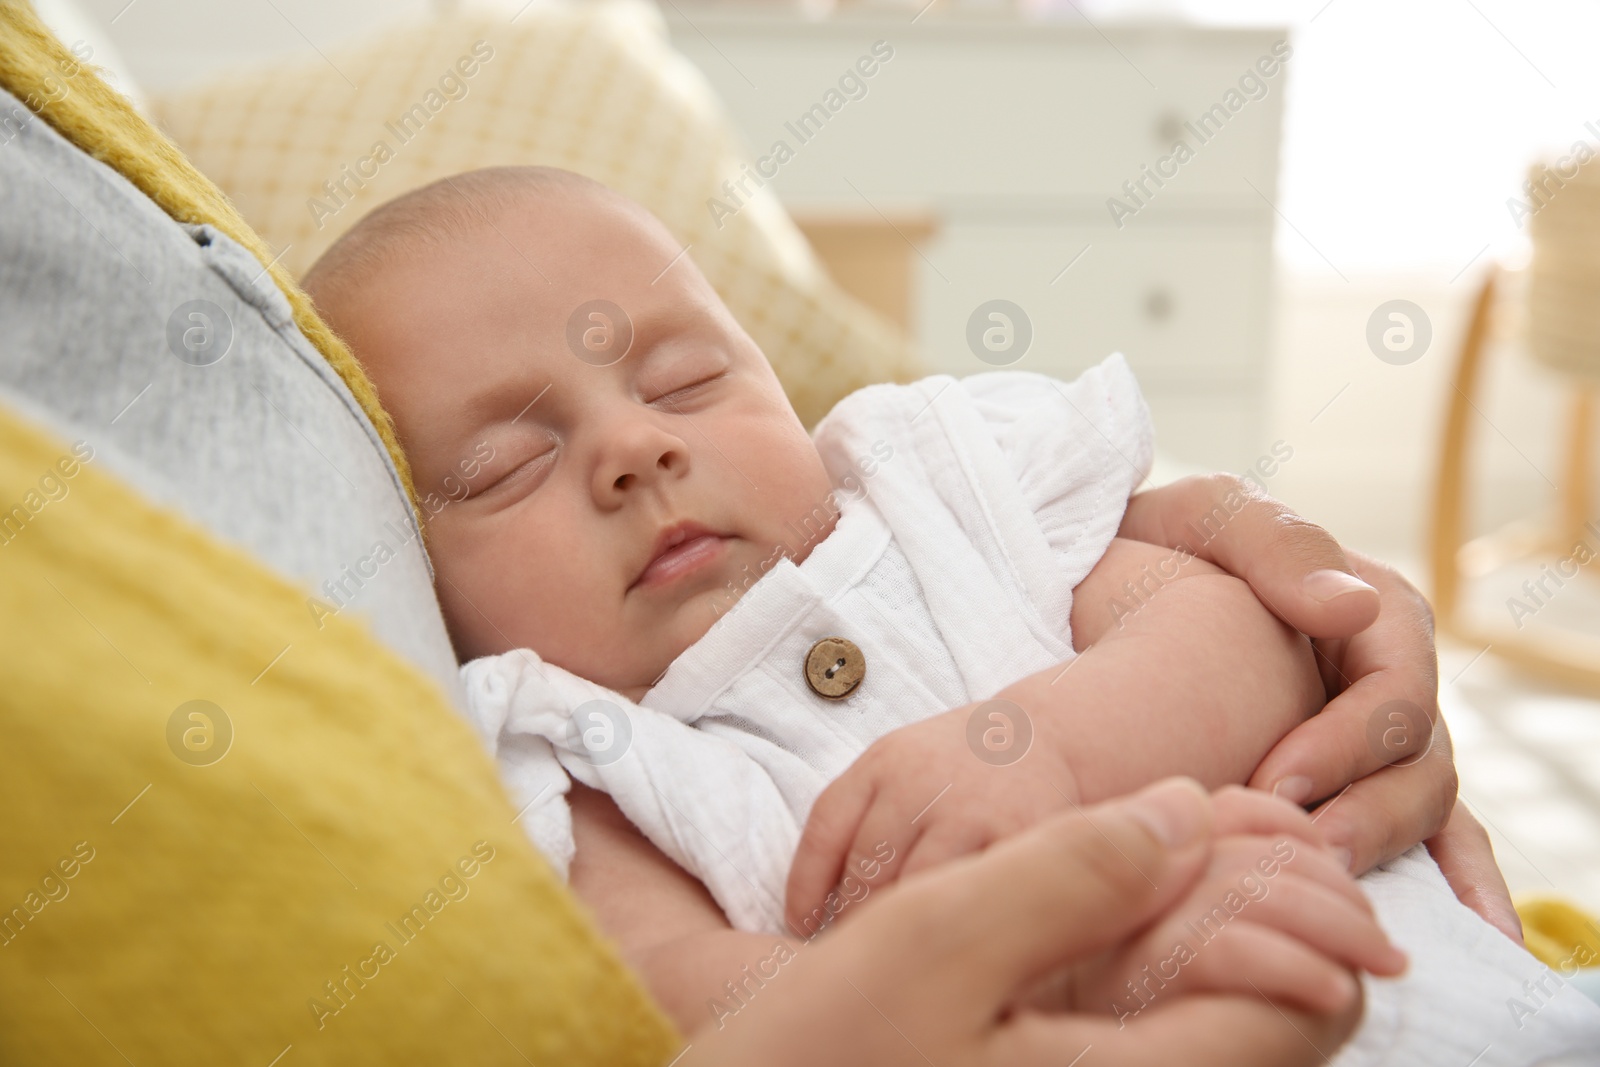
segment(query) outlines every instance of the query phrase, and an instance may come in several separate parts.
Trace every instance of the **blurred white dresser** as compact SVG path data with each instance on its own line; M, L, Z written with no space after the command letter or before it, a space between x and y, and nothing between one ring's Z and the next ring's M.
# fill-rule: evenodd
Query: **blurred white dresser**
M1241 470L1267 449L1261 440L1273 264L1272 249L1282 102L1293 59L1257 64L1285 51L1286 29L1088 22L1073 14L1033 22L1012 14L939 13L943 0L913 22L914 10L851 11L818 21L778 8L693 6L673 0L663 6L674 44L709 77L757 160L783 140L793 158L767 162L771 188L795 212L885 215L931 211L939 231L920 245L911 321L933 369L960 375L993 368L969 348L969 319L981 303L1000 298L1021 307L1031 324L1032 342L1014 367L1069 377L1113 350L1126 353L1149 397L1163 453L1196 464ZM887 47L894 53L857 86L840 78ZM818 104L835 109L808 126L796 124ZM1133 212L1115 221L1106 201L1114 196ZM1193 155L1181 163L1170 154L1181 139ZM1155 170L1168 157L1160 187L1142 169ZM1145 178L1137 202L1123 187Z

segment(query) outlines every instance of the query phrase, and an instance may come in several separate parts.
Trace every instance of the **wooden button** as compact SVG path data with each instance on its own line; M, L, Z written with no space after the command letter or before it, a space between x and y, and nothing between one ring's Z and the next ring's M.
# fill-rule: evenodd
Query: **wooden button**
M809 651L804 664L806 680L815 693L829 699L841 699L856 689L864 677L866 666L865 658L858 646L846 639L834 636L824 638L816 642Z

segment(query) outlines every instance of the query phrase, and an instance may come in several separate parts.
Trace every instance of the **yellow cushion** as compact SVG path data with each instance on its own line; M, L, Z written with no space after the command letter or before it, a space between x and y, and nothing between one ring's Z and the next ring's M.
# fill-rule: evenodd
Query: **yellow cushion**
M20 505L31 517L0 534L0 612L11 624L0 647L0 802L7 828L0 856L0 1063L245 1062L408 1062L662 1064L680 1044L666 1020L520 832L480 744L427 680L344 615L312 620L301 592L248 557L141 499L77 451L0 411L0 514ZM44 31L25 2L0 0L0 83L80 148L116 168L176 219L214 224L268 263L272 256L212 184ZM271 274L290 297L296 321L348 383L406 471L370 383L279 264Z
M1556 897L1534 894L1522 894L1515 899L1515 906L1523 925L1525 943L1528 951L1545 964L1569 976L1578 968L1600 967L1600 919L1587 913L1569 901Z
M292 1044L292 1063L665 1064L681 1045L670 1026L519 830L483 747L430 683L344 615L313 621L299 591L239 553L138 497L92 461L73 468L65 498L38 496L40 476L81 458L0 408L0 502L39 511L0 547L0 614L13 623L0 647L0 810L6 813L5 847L0 856L0 1063L113 1063L183 1063L270 1063Z
M393 30L360 47L328 52L327 57L279 63L153 101L160 124L225 192L297 275L362 215L385 200L445 175L496 164L548 164L584 173L640 202L668 225L767 356L805 425L811 425L848 392L879 381L910 381L924 373L902 336L885 320L845 295L826 277L793 223L771 198L758 198L718 226L706 204L725 180L738 179L745 156L704 79L667 42L658 14L648 4L534 5L509 24L504 16L460 15Z

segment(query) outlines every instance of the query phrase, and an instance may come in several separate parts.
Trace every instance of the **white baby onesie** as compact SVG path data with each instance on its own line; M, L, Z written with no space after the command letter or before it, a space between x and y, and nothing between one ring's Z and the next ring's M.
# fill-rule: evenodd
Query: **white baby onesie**
M835 489L840 521L799 566L785 557L760 576L698 642L683 652L639 705L522 651L476 660L464 667L471 714L496 751L528 834L563 872L573 854L566 775L606 792L656 846L702 880L737 928L780 932L785 881L804 821L816 796L875 740L899 727L986 697L1029 674L1069 660L1072 590L1102 556L1153 456L1149 415L1129 367L1118 354L1069 383L1031 372L1001 371L867 387L845 398L817 426L812 435ZM866 661L864 680L843 700L826 699L809 688L802 665L812 645L830 635L853 641Z
M1071 592L1102 556L1153 459L1148 412L1125 360L1114 355L1070 383L1028 372L1002 371L873 386L844 398L812 434L835 488L840 521L800 565L781 558L693 645L679 656L639 705L522 650L472 661L463 667L471 717L493 752L526 833L565 875L574 852L567 794L571 778L605 792L653 844L704 883L737 929L781 933L785 883L806 817L818 794L879 736L944 711L985 699L1024 676L1070 660ZM1366 980L1367 1018L1334 1065L1523 1065L1552 1054L1600 1055L1600 1010L1574 990L1549 983L1544 967L1458 903L1422 845L1360 879L1387 931L1414 958L1411 972L1399 981ZM828 700L812 691L803 665L810 648L822 637L846 637L865 656L865 676L844 700ZM1535 982L1544 983L1535 1016L1509 1009Z

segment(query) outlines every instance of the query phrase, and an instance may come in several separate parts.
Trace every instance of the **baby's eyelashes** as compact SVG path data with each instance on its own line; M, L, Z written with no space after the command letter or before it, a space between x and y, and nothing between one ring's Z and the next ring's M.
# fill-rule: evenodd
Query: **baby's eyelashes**
M477 488L471 495L478 498L515 493L519 495L536 487L537 483L553 467L557 450L552 447L543 452L520 463L497 476L491 475L482 486Z

